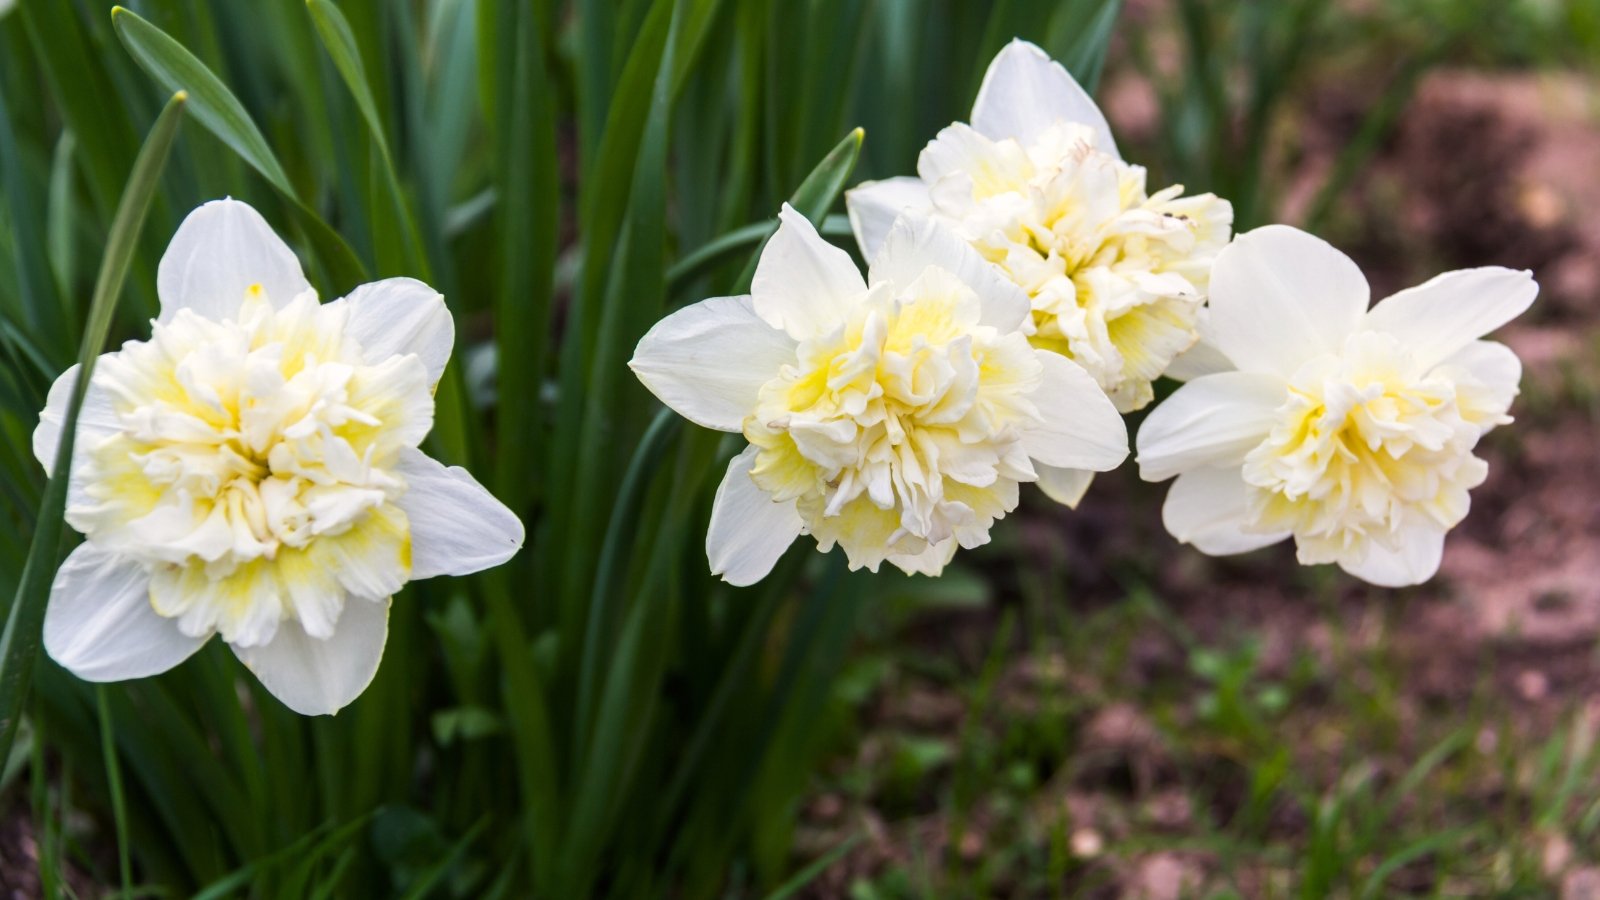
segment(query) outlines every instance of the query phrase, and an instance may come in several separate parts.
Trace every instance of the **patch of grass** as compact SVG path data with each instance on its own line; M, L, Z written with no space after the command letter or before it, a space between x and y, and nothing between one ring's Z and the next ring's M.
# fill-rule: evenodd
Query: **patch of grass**
M1071 629L1054 632L1032 615L1015 612L989 622L992 651L939 671L915 662L924 649L889 642L877 651L880 689L856 707L867 735L858 752L841 756L814 790L803 835L820 847L835 834L869 821L871 838L824 874L818 897L895 898L942 896L1095 897L1176 884L1179 892L1151 896L1244 897L1530 896L1556 893L1565 873L1600 862L1597 850L1600 716L1559 698L1532 705L1511 686L1517 663L1489 649L1447 655L1458 684L1440 698L1421 671L1440 662L1403 638L1427 603L1397 606L1392 598L1347 598L1312 616L1218 628L1204 607L1165 608L1149 594L1079 612Z

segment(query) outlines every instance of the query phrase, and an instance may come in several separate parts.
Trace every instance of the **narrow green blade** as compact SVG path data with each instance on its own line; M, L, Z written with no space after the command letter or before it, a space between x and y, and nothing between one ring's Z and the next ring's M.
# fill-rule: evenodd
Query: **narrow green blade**
M90 317L79 352L80 372L67 411L57 452L19 587L0 638L0 759L7 759L29 690L41 634L44 614L59 554L67 484L77 421L94 365L105 343L113 315L146 216L180 124L187 97L181 90L171 99L153 127L133 167L114 220L90 308Z

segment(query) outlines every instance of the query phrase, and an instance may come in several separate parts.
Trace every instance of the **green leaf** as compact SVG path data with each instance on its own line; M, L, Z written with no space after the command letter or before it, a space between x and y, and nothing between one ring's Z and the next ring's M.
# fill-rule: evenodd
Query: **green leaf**
M1046 46L1053 57L1061 62L1088 93L1093 94L1098 86L1113 32L1122 6L1122 0L1084 0L1080 2L1061 4L1051 21Z
M116 753L112 719L105 694L107 689L103 684L96 684L95 692L101 737L101 742L108 786L111 796L116 839L119 877L123 898L130 895L132 884L126 806L120 770Z
M36 195L33 181L25 170L6 99L0 93L0 194L10 207L11 235L19 281L22 319L49 347L64 356L67 351L66 330L55 282L48 269L42 228L37 227L39 212L43 207L42 199Z
M68 131L62 134L55 147L49 185L47 212L47 253L58 292L65 301L65 312L71 317L79 310L73 277L76 259L74 231L77 210L72 197L72 168L77 144L72 132Z
M554 497L550 514L563 530L558 541L560 620L576 634L585 618L582 610L602 523L591 511L608 509L602 477L616 457L617 386L623 366L622 348L643 333L626 323L658 311L665 286L663 265L654 265L664 253L665 157L670 101L670 74L677 5L671 0L655 0L619 83L580 223L591 237L584 251L584 269L563 349L559 421L578 424L557 429L550 478L566 487ZM616 190L618 184L630 185L627 192Z
M378 264L385 274L413 274L422 279L431 281L426 252L417 229L415 217L409 207L396 170L383 123L366 74L354 33L344 15L328 0L307 0L307 5L319 36L356 103L378 154L384 179L383 191L390 208L374 210L371 220L378 233Z
M621 588L617 585L619 572L627 563L622 554L633 534L643 493L656 468L667 454L667 444L675 436L680 419L671 409L661 409L636 448L617 494L599 559L589 603L589 615L580 667L576 728L573 737L575 758L584 758L591 725L596 713L595 698L602 659L611 659Z
M77 421L96 360L101 353L144 221L178 131L187 98L181 90L171 99L156 122L135 162L113 223L91 303L89 319L79 352L79 372L63 424L60 440L19 587L0 638L0 759L7 758L30 689L43 619L59 555L66 492Z
M810 172L791 196L789 202L799 212L813 222L821 222L836 200L853 171L859 157L864 137L864 130L858 127L845 136ZM749 260L743 272L734 284L733 293L747 291L759 260L759 249ZM765 241L777 230L777 221L775 217L767 225L767 231L761 242L764 248Z
M120 39L139 65L166 88L188 92L195 119L260 173L290 203L298 221L305 229L338 289L348 289L366 280L366 270L347 243L298 195L283 168L253 120L232 91L194 55L164 31L120 5L112 9L112 21Z
M360 52L348 21L335 5L327 0L307 0L307 6L322 42L351 93L371 134L386 162L390 159L385 130L360 56Z
M86 151L83 163L96 212L109 217L117 200L126 159L133 154L139 139L128 115L119 106L112 80L104 68L96 64L99 59L83 22L69 3L26 3L18 9L54 97L71 131L78 137Z
M767 896L766 900L786 900L797 895L807 886L836 862L841 859L860 842L862 835L856 834L841 842L826 854L815 860Z
M459 861L466 848L476 841L489 824L489 818L486 814L478 820L444 855L438 862L419 875L404 895L403 900L423 900L431 894L449 872Z
M254 122L237 98L198 58L165 32L124 7L117 6L112 8L112 21L124 45L142 68L168 89L187 91L190 95L191 113L197 122L214 134L288 197L293 197L294 191L283 168Z
M506 2L495 16L497 27L479 36L485 59L499 62L494 81L502 87L500 100L508 112L496 123L493 162L494 187L504 201L496 208L498 273L494 305L496 319L495 336L501 385L540 385L547 378L552 342L550 322L562 200L558 171L553 79L544 52L543 19L530 4ZM515 509L525 508L538 494L537 474L544 472L547 440L543 437L544 405L538 402L500 403L498 414L495 481L498 495Z

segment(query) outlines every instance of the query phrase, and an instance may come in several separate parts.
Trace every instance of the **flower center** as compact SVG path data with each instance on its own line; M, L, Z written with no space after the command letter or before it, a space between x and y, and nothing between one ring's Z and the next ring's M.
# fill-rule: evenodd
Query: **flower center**
M967 237L987 259L1001 266L1032 298L1033 345L1074 359L1088 370L1123 412L1141 408L1154 396L1150 384L1196 337L1196 321L1212 256L1229 241L1231 206L1209 195L1184 199L1179 185L1148 196L1144 170L1094 148L1092 128L1064 122L1045 131L1031 146L970 136L963 169L973 186L967 195L935 188L932 194L939 211L959 221Z
M1389 549L1400 549L1399 532L1409 522L1420 516L1447 530L1467 515L1469 490L1483 481L1487 464L1471 454L1483 429L1462 414L1453 382L1421 373L1397 340L1388 334L1360 333L1349 338L1342 356L1329 355L1308 362L1290 381L1289 397L1277 412L1277 422L1266 439L1248 454L1243 472L1260 532L1293 531L1305 562L1334 562L1373 539Z
M1024 337L979 324L980 302L970 288L943 270L930 269L898 297L880 285L867 295L854 318L832 333L800 344L796 362L763 388L757 413L745 422L745 436L760 450L751 477L778 501L794 500L809 530L827 550L836 542L844 546L853 566L875 568L884 560L916 556L934 548L947 557L956 547L982 544L990 524L1016 506L1017 484L1036 477L1019 437L1039 416L1026 394L1037 387L1043 371Z
M67 519L86 535L146 564L152 571L152 599L159 613L180 617L180 625L195 635L217 628L232 643L264 642L282 618L299 617L310 633L341 606L345 590L380 598L398 587L409 568L408 526L394 501L406 487L394 469L402 446L415 446L431 425L432 402L425 368L415 356L397 356L372 365L344 331L344 307L321 304L309 292L277 310L254 288L236 319L217 322L184 310L154 328L150 342L133 342L103 361L93 377L108 399L118 430L83 448ZM365 553L349 571L314 571Z

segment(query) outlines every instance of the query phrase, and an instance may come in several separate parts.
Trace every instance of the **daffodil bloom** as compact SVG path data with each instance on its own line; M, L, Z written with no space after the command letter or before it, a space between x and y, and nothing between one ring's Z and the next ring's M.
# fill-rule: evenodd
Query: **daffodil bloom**
M865 256L875 254L894 218L905 209L928 211L957 232L1029 294L1032 314L1023 326L1034 346L1064 355L1085 367L1123 413L1140 409L1153 399L1152 383L1197 337L1196 323L1214 254L1230 240L1232 205L1210 194L1184 198L1182 185L1148 194L1145 169L1122 161L1103 114L1067 71L1034 45L1017 39L1001 51L987 69L968 123L945 127L919 156L918 175L866 183L847 193L850 220ZM1074 506L1090 483L1090 473L1045 468L1039 484L1055 499Z
M1302 564L1333 563L1374 585L1401 586L1426 582L1439 567L1445 534L1468 514L1469 491L1485 480L1487 464L1473 452L1483 433L1512 420L1506 413L1518 390L1521 364L1509 347L1479 338L1526 311L1539 291L1529 272L1490 267L1446 273L1368 308L1369 284L1348 257L1314 236L1286 226L1270 226L1243 235L1220 254L1213 269L1204 343L1217 370L1191 380L1151 412L1137 435L1140 475L1152 482L1178 476L1165 499L1163 520L1174 537L1212 555L1240 553L1293 537Z
M704 427L743 434L750 444L732 460L716 495L706 547L712 570L734 585L762 579L797 535L812 534L823 551L841 545L852 568L877 569L885 561L911 573L938 574L958 549L987 543L990 525L1016 507L1019 483L1035 480L1037 463L1101 471L1113 468L1127 456L1127 435L1118 413L1084 370L1059 355L1034 350L1018 328L1029 312L1026 296L959 239L927 219L904 218L890 229L865 281L846 253L823 240L805 218L785 205L779 227L759 260L750 295L706 300L667 316L641 340L630 365L645 385L668 406Z
M471 572L500 564L516 553L525 535L520 521L461 468L446 468L417 449L433 422L433 392L454 346L454 322L441 296L421 282L400 277L361 286L343 299L321 305L292 253L255 210L241 202L221 199L192 211L174 236L157 272L161 309L148 341L132 341L98 359L84 400L71 465L65 519L87 538L63 563L54 581L44 624L44 646L58 663L91 682L123 680L167 671L218 634L278 699L302 714L332 714L358 696L376 672L386 640L390 599L408 580ZM34 436L34 453L46 467L52 465L77 373L75 366L55 381Z

